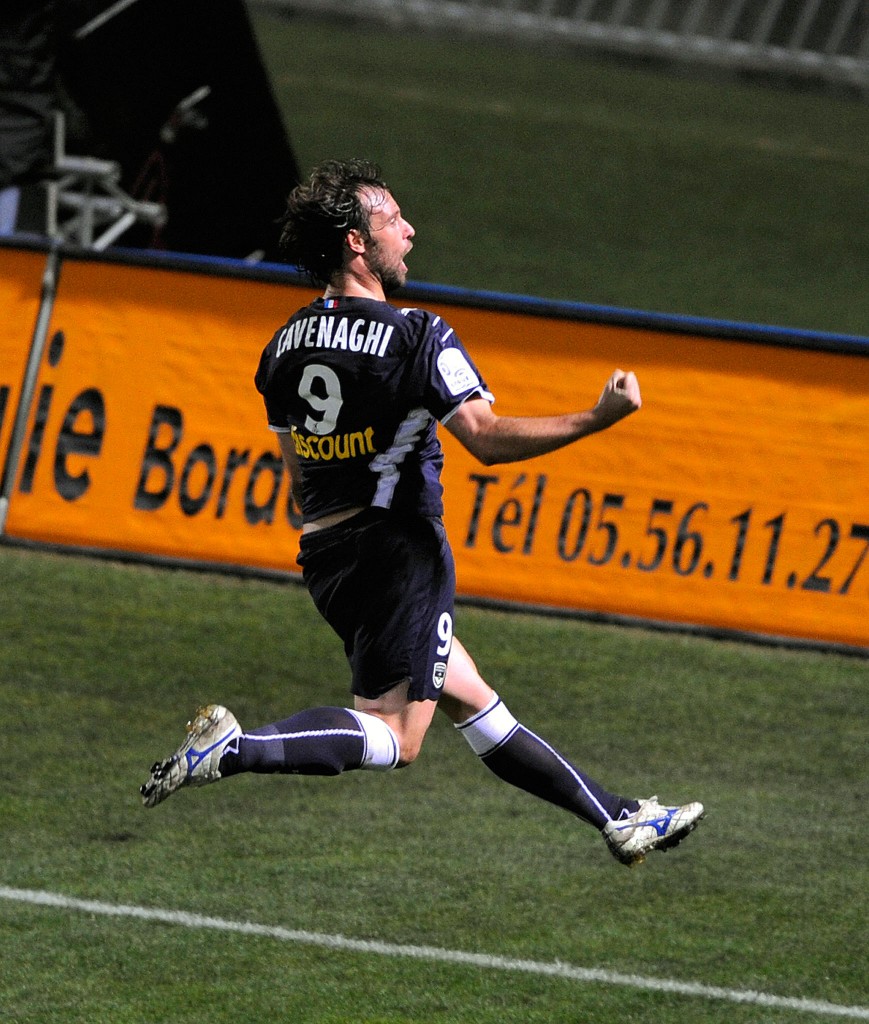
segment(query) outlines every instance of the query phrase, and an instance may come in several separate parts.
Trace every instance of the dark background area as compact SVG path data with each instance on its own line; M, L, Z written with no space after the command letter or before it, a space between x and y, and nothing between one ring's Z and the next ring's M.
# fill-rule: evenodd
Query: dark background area
M139 226L124 234L123 244L243 258L253 253L274 257L275 220L280 216L287 191L298 178L296 161L272 92L243 3L238 0L154 0L132 4L98 23L115 5L106 0L5 0L0 13L0 188L10 185L29 187L50 173L53 151L53 110L66 111L66 152L117 161L121 168L120 186L134 198L166 204L168 220L162 229ZM26 228L36 229L32 200L21 208ZM201 99L186 112L182 104L199 90Z

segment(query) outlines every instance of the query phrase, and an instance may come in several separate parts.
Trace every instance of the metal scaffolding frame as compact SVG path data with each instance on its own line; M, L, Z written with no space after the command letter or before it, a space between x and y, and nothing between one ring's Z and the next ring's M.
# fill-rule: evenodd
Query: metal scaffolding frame
M54 240L98 251L105 250L137 222L160 228L165 222L167 214L163 204L135 200L120 187L121 167L117 162L92 157L68 155L65 150L65 118L58 111L55 115L54 156L50 175L46 180L47 193L46 212L46 235Z

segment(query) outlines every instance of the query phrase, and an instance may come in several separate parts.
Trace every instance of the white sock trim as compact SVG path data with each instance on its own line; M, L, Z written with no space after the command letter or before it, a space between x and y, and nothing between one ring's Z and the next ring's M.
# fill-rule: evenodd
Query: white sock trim
M470 719L456 726L476 754L481 757L490 753L507 741L519 727L519 723L503 703L498 695L494 694L492 699L485 708Z
M357 721L363 733L365 744L362 762L360 766L360 770L389 771L395 768L399 759L400 747L398 738L390 726L379 717L363 712L347 709Z

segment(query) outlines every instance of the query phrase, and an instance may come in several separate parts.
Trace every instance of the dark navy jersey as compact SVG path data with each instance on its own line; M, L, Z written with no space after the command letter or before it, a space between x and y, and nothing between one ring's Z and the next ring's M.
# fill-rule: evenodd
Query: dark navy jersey
M388 303L364 298L346 297L316 301L296 313L274 336L262 354L254 382L264 398L270 429L291 433L301 472L304 522L356 506L385 508L431 516L443 514L441 475L443 457L435 426L446 421L472 395L494 400L455 333L440 317L420 309L397 309Z

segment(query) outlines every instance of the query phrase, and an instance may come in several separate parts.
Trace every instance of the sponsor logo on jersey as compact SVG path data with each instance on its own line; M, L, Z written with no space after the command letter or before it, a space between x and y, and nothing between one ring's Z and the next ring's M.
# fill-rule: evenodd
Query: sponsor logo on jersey
M373 436L374 428L370 426L362 430L348 433L320 436L303 434L294 426L291 432L297 454L302 458L325 461L350 459L360 455L374 454L376 450L373 444Z

